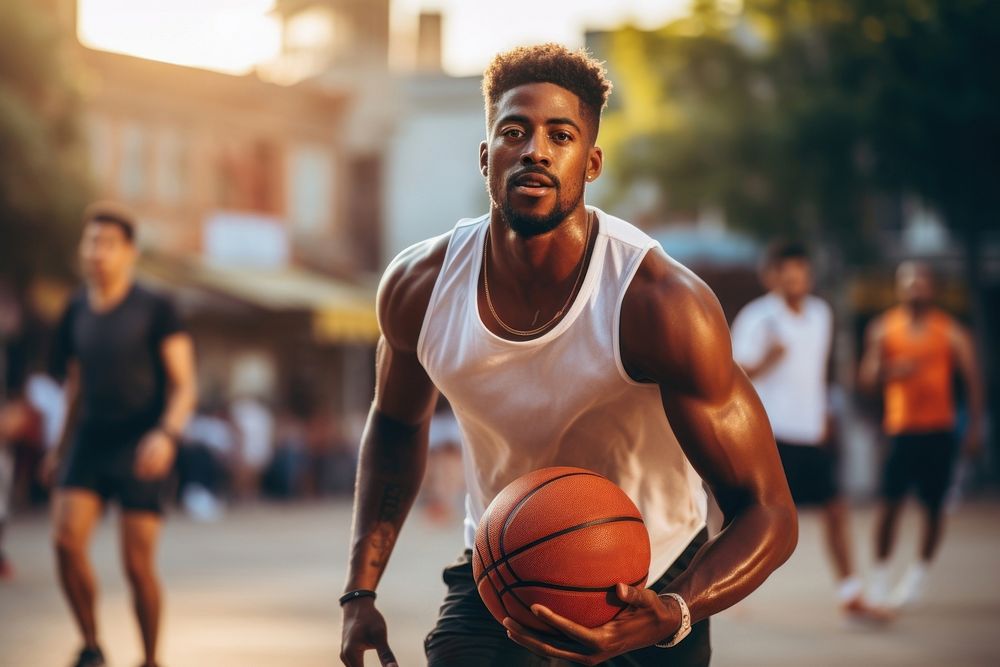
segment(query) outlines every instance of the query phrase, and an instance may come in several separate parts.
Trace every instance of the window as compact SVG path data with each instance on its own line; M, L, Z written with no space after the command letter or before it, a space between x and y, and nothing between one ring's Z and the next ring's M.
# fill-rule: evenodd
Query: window
M187 194L188 152L188 146L186 138L177 129L167 129L160 134L156 159L157 164L156 173L156 189L157 195L164 203L173 204L180 204Z
M334 196L333 192L334 176L333 157L330 150L321 146L300 146L291 151L287 176L288 208L288 217L295 231L308 234L318 234L329 230L332 219Z
M147 175L148 141L147 132L137 123L129 123L122 129L122 153L119 171L119 188L122 196L127 200L134 200L143 198L147 193L148 180Z

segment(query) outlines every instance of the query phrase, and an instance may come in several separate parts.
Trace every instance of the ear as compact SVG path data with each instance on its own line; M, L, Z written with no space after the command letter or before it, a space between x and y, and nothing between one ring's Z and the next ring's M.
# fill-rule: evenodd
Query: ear
M600 147L594 146L589 150L587 169L585 175L586 182L591 182L597 179L603 171L603 152Z
M480 171L484 177L487 177L488 171L488 144L485 140L480 143L479 152Z

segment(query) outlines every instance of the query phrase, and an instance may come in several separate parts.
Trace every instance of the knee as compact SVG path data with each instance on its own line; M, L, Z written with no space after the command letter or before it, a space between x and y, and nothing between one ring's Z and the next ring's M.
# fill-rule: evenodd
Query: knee
M86 554L86 539L73 531L63 528L57 528L53 535L53 546L60 560L73 560L82 559Z
M144 552L126 554L124 560L124 566L126 575L132 586L136 585L148 583L155 580L155 574L152 559L152 555Z

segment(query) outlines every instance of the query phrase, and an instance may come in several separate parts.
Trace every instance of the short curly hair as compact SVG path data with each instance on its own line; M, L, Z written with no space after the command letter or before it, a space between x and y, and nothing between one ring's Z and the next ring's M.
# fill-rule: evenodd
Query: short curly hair
M546 82L555 84L573 93L580 99L584 115L593 128L593 136L596 137L602 111L612 90L612 84L606 75L606 69L601 61L596 60L584 49L571 51L562 45L553 42L534 46L520 47L498 54L484 72L482 87L485 101L487 128L493 124L496 107L502 95L513 88L526 84Z

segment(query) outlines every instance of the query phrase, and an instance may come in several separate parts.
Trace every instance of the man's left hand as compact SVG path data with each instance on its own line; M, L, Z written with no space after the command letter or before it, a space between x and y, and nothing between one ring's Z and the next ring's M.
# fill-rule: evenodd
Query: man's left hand
M616 592L619 599L628 606L610 622L595 628L589 628L578 624L555 613L542 605L531 605L532 612L543 621L561 632L574 643L579 645L579 651L554 646L543 636L524 627L508 616L503 622L510 638L519 644L538 654L588 665L595 665L619 655L655 644L672 636L679 628L681 623L679 606L671 599L662 599L651 589L642 590L623 584L618 584Z
M136 454L134 472L138 478L148 480L163 478L169 474L176 454L176 447L174 442L166 433L158 429L150 432L144 437L138 446Z
M961 449L962 456L969 460L975 460L982 454L983 446L983 439L981 427L977 425L970 425L967 429L963 438Z

